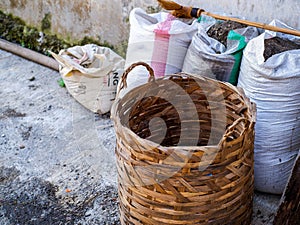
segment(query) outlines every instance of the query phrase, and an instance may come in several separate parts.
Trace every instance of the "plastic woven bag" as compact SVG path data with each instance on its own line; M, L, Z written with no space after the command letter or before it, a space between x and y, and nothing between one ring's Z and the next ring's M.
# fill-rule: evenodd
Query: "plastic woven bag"
M300 49L287 51L276 54L265 60L264 56L265 46L265 40L275 37L279 37L300 42L300 38L293 36L269 31L265 31L264 33L250 41L244 51L239 78L238 85L243 88L246 94L257 106L257 122L255 126L255 188L260 191L278 194L282 193L284 189L295 159L300 148L300 87ZM279 21L275 20L270 25L291 28Z
M169 74L180 72L182 69L183 62L188 48L193 36L197 31L198 24L195 22L191 24L186 23L166 12L161 12L152 14L148 14L143 10L139 8L134 8L130 14L130 33L126 58L125 68L137 62L142 61L151 65L155 72L157 78ZM128 86L127 91L134 87L146 83L148 79L148 73L146 69L142 68L136 68L132 73L127 82Z
M231 30L227 37L227 47L217 40L209 36L207 32L211 27L221 21L219 21L209 16L204 15L199 18L199 30L194 36L185 58L182 71L189 73L198 74L219 80L229 82L232 84L236 85L238 77L240 64L243 50L247 44L247 42L258 35L258 29L253 27L248 27Z
M106 47L101 47L94 44L90 44L83 46L77 46L66 49L60 51L59 54L51 53L54 58L60 63L60 73L69 92L75 99L85 107L93 112L96 112L102 114L109 112L112 104L115 98L119 78L123 72L125 60L110 49Z

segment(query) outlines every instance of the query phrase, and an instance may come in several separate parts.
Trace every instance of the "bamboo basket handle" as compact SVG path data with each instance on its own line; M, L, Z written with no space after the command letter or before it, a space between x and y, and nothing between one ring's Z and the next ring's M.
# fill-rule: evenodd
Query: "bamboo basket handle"
M118 94L122 89L127 87L127 79L128 75L135 67L140 66L140 65L145 67L148 71L149 73L149 77L148 82L155 81L154 71L151 67L151 66L144 62L138 62L134 63L126 69L122 76L121 81L120 87L118 91Z

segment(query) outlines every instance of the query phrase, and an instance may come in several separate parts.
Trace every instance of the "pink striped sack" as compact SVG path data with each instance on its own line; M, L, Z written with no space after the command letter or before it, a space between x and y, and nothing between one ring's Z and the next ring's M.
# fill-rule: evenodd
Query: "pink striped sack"
M161 77L165 75L181 72L185 56L193 36L198 31L198 23L195 21L189 24L165 12L161 12L152 14L148 14L143 10L139 8L134 8L130 14L130 33L126 58L125 69L135 62L142 61L148 63L154 70L156 77ZM136 67L131 73L127 80L128 87L126 91L147 82L148 77L148 73L144 67Z

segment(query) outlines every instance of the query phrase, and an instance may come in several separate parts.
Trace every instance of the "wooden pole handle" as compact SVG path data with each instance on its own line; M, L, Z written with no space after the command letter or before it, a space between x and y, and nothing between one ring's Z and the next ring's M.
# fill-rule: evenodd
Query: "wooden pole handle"
M182 6L177 3L173 1L163 0L158 0L159 3L162 7L163 8L167 10L172 10L172 14L177 17L188 18L193 18L193 17L197 18L204 14L219 20L227 20L236 22L250 26L261 28L267 30L284 33L292 35L299 36L300 38L300 31L292 29L276 27L276 26L269 25L262 23L254 22L246 20L224 16L219 15L211 13L199 8L188 7L186 6Z
M204 11L203 11L200 13L211 17L212 17L216 19L223 20L228 20L251 26L264 29L267 30L284 33L293 35L298 36L300 36L300 31L296 30L289 29L285 28L282 28L266 24L262 23L254 22L237 18L230 17L224 16L219 15Z

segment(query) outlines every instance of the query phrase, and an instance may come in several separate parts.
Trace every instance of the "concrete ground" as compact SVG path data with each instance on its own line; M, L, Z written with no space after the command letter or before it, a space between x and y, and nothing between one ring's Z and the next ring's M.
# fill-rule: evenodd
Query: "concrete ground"
M58 72L47 68L4 51L0 50L0 152L0 225L27 225L90 224L120 224L118 215L116 171L114 154L115 142L115 135L112 123L108 116L100 116L85 109L72 98L66 89L59 86L57 81L60 77ZM256 193L254 197L254 208L253 225L271 224L279 202L280 196L276 196Z

